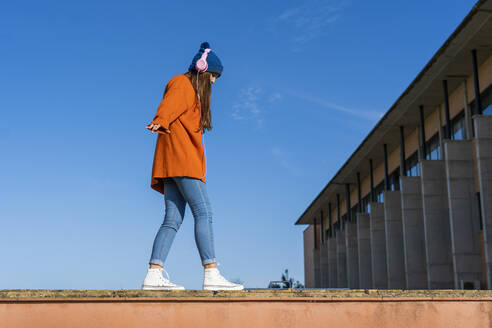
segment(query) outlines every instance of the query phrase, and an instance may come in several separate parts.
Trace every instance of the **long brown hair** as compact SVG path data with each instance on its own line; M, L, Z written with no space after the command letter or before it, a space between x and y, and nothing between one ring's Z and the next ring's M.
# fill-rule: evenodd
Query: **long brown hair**
M211 113L210 109L211 97L212 86L210 80L210 78L212 75L217 77L219 75L214 73L208 72L202 72L197 76L197 71L189 71L183 75L185 75L189 78L195 90L195 93L200 95L200 102L201 116L200 129L204 134L205 130L212 130L211 117ZM198 90L196 89L198 84Z

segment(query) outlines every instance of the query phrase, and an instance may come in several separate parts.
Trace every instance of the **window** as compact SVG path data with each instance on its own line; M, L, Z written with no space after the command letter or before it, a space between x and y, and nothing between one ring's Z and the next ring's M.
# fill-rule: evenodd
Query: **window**
M336 230L340 230L340 222L338 221L336 221L334 225L335 229Z
M478 204L479 220L480 231L483 231L483 222L481 206L480 193L477 193L476 195L478 203Z
M420 176L420 168L418 160L418 153L416 150L410 157L406 159L405 164L406 162L406 175L409 176Z
M319 248L319 244L317 228L317 223L315 218L314 221L314 225L313 223L314 227L313 229L314 235L314 249L318 249Z
M334 225L332 221L331 214L331 212L328 218L328 224L327 235L330 237L332 237L334 233Z
M482 110L482 114L485 115L492 115L492 85L491 85L485 89L481 94ZM475 101L471 101L470 106L472 111L472 115L478 113L477 109L476 108Z
M440 146L439 137L439 133L435 133L427 142L426 140L426 153L427 151L425 158L428 160L440 160L441 158Z
M383 203L384 201L384 193L383 195L384 189L384 179L382 182L375 187L375 193L376 201L380 203Z
M399 178L400 174L400 170L398 166L389 176L389 182L390 190L395 191L393 190L398 190L400 189Z
M351 208L351 213L350 217L352 222L356 222L357 218L358 209L358 205L355 206Z
M325 237L324 230L325 232L324 226L324 222L323 211L321 211L320 214L320 230L321 240L321 244L324 244L325 242Z
M361 205L361 211L366 213L370 213L370 208L369 203L370 205L370 192L369 194L362 198Z
M465 114L463 109L462 111L451 120L451 139L454 140L462 140L466 139L465 126Z

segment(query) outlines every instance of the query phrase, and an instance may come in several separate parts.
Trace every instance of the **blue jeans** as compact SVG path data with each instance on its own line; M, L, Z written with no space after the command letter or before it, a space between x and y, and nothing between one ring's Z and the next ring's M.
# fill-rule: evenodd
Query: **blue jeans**
M176 234L184 219L186 203L190 206L195 222L194 230L195 234L195 240L203 266L204 265L216 262L215 255L212 225L212 212L205 183L198 179L187 177L169 177L164 179L165 218L156 235L153 245L152 253L149 263L163 266L164 263Z

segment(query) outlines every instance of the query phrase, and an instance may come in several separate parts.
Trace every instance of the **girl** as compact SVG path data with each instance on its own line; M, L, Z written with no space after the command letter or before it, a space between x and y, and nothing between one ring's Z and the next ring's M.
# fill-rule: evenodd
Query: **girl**
M195 240L204 269L203 290L242 290L244 286L230 282L221 275L217 268L214 247L212 224L212 213L205 182L206 168L205 154L202 144L202 134L207 130L212 130L210 108L211 86L222 73L223 67L216 54L212 52L208 43L204 42L193 59L187 73L174 76L167 84L162 101L152 122L145 127L149 130L158 133L152 171L151 188L163 194L165 201L165 218L154 240L148 271L142 285L142 289L184 290L184 287L170 282L169 277L163 266L175 236L184 218L186 202L190 206L195 222ZM163 270L168 278L162 276Z

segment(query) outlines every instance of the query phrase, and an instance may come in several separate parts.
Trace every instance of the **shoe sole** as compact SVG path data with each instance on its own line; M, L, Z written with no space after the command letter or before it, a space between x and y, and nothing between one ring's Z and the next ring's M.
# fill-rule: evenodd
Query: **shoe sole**
M216 286L203 286L202 289L205 290L242 290L245 288L243 287L234 287Z
M185 290L185 288L166 287L158 286L153 286L143 285L142 288L142 290Z

